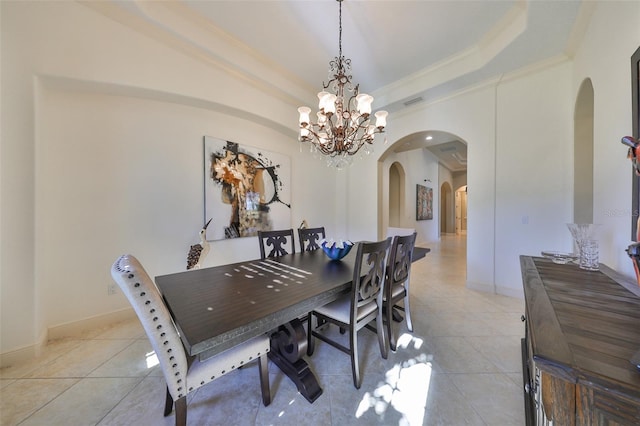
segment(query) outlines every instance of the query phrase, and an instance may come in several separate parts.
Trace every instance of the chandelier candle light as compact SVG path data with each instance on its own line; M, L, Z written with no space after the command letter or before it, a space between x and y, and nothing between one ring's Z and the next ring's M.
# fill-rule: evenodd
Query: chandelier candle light
M339 55L329 62L329 82L323 85L324 90L318 93L319 103L316 123L311 121L311 108L304 106L298 108L300 133L299 137L300 143L311 142L311 152L319 152L327 157L327 164L340 169L351 164L353 156L364 146L364 154L371 154L375 134L384 132L388 113L384 111L379 111L374 114L376 120L373 125L371 114L373 97L364 93L359 93L359 85L353 86L351 72L351 60L345 58L342 54L342 0L336 0L340 3L339 22Z

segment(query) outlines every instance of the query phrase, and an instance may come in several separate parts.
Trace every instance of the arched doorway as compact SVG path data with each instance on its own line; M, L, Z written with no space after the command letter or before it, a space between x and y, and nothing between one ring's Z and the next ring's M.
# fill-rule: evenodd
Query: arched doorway
M440 234L455 234L455 209L452 186L446 181L440 185Z
M573 219L574 223L593 223L593 134L594 112L594 92L592 83L590 79L586 79L582 82L577 96L574 115L574 204Z
M466 163L467 157L467 143L455 134L436 130L426 130L409 134L388 145L378 160L378 180L377 184L378 200L378 235L380 239L385 236L389 227L415 228L418 233L418 241L438 241L446 228L446 233L455 234L455 189L467 183ZM417 185L423 185L433 190L433 220L416 220L416 197ZM442 205L440 192L444 182L448 182L448 194L444 228L441 213Z
M395 162L389 167L389 227L402 227L402 218L404 217L405 187L405 173L401 163Z
M456 218L455 222L455 235L466 235L467 231L467 186L465 185L456 190L455 201L455 214Z

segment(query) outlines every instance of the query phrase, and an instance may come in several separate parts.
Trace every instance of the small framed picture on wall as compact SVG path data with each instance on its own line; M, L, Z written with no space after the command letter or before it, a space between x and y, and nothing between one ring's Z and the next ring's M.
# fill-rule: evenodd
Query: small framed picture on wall
M416 220L433 220L433 192L432 188L417 184L416 207Z

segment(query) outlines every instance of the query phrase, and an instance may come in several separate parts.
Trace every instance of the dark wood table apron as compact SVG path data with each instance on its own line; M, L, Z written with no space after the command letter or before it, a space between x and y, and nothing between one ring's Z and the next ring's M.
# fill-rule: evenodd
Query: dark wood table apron
M261 334L270 333L272 350L269 354L270 359L296 384L300 393L310 402L315 401L323 392L303 357L306 352L306 333L299 318L314 309L332 301L350 290L356 253L355 247L342 261L330 261L321 250L299 253L261 260L261 259L159 276L155 280L173 317L187 352L202 359L208 358ZM414 261L424 257L430 249L416 248Z

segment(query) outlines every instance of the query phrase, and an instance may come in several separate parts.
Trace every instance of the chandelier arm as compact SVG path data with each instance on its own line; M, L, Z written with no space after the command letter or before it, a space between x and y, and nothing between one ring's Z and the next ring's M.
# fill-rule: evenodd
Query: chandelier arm
M335 145L335 137L338 132L338 128L336 127L334 122L333 117L336 114L331 114L331 117L327 117L327 121L324 127L327 131L327 136L329 136L332 143L330 144Z
M374 127L373 134L366 134L370 120L363 120L355 130L345 133L343 140L343 145L340 151L336 151L336 140L333 138L323 138L315 128L321 128L315 124L306 128L313 137L306 136L306 140L314 145L322 154L333 157L342 154L355 155L365 143L372 144L374 134L385 133L379 129ZM325 143L319 142L323 139L327 141Z
M333 138L329 138L326 144L321 143L320 140L323 139L320 135L315 129L321 129L317 124L311 124L306 128L313 137L307 136L307 140L315 146L319 151L325 155L330 155L333 150Z
M352 92L353 93L349 99L348 104L349 106L353 104L354 106L354 111L358 112L357 111L357 105L356 98L359 93L358 86L356 86Z

